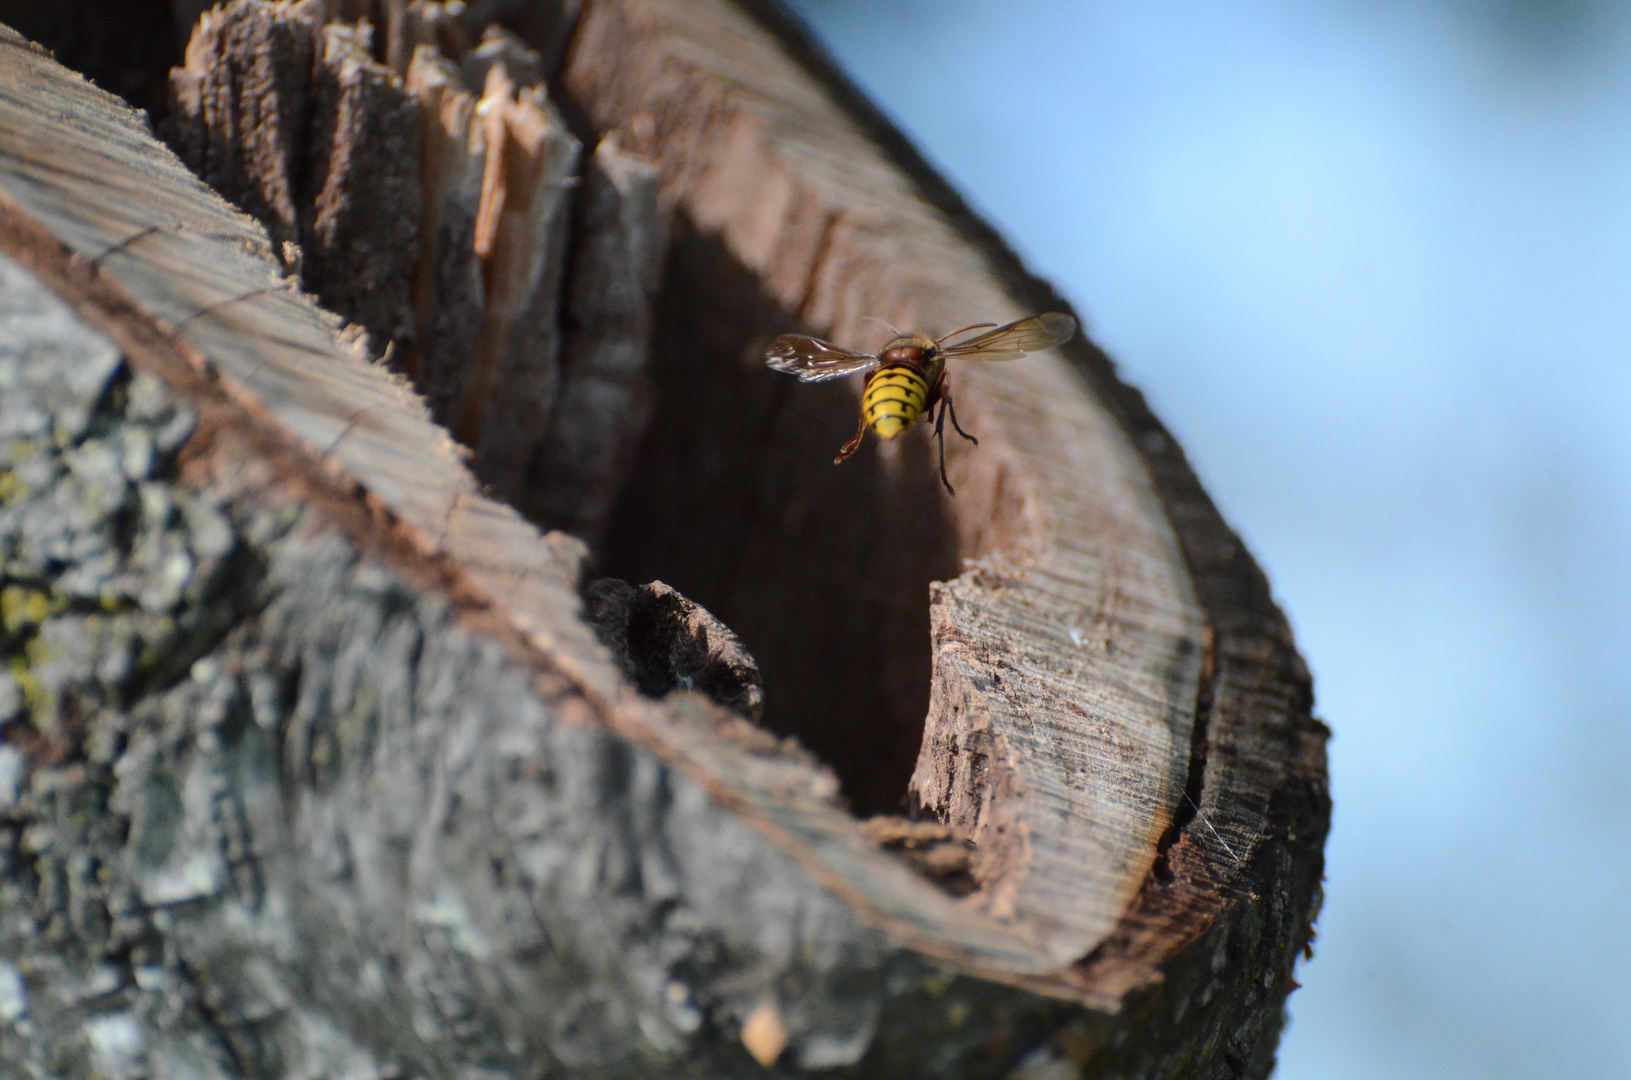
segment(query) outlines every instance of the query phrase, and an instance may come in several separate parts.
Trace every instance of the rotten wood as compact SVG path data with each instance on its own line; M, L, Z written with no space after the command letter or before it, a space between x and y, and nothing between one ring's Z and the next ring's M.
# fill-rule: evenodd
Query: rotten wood
M110 995L41 1004L33 1033L0 1037L0 1055L76 1054L104 1072L137 1067L109 1057L106 1016L152 1061L274 1075L348 1063L383 1071L714 1075L759 1067L846 1075L1267 1075L1296 952L1307 942L1327 816L1322 728L1310 719L1308 681L1264 581L1195 482L1180 452L1090 344L952 377L978 448L947 447L959 498L940 493L926 442L909 437L835 470L827 463L854 420L854 394L791 387L759 363L764 341L790 327L869 344L864 315L937 332L1060 306L773 9L724 1L592 0L579 6L237 3L210 16L178 80L176 142L272 235L220 204L114 104L17 43L0 44L0 248L17 261L6 294L59 305L54 343L16 354L43 388L19 414L68 416L26 498L57 498L67 478L105 460L146 461L108 490L142 492L133 540L84 542L105 554L24 580L39 616L8 623L10 649L45 656L45 644L77 639L78 665L33 668L10 716L19 792L9 818L21 831L65 798L102 800L111 828L32 851L41 868L1 900L43 927L59 902L28 881L78 880L85 853L114 870L62 937L4 938L0 953L37 1003L45 982L108 980L97 957L122 956ZM325 178L337 176L328 205L366 208L367 172L295 161L288 137L336 109L338 85L414 119L382 177L412 177L412 211L358 225L360 252L399 227L407 234L371 344L294 292L286 227L296 269L345 255L306 240ZM595 585L583 605L585 547L563 534L543 534L483 490L588 536L603 570L664 586ZM306 76L233 51L300 37L313 44ZM159 445L154 417L201 416L198 434L148 459L106 446ZM112 630L87 635L80 604L88 579L116 586ZM159 593L167 544L191 551L200 575ZM387 345L468 456L378 358ZM56 356L100 356L86 383L61 389ZM150 655L162 678L118 675L107 650ZM152 492L205 511L146 516ZM888 814L908 790L937 821ZM343 318L363 323L367 296L338 300ZM387 30L378 42L351 24L362 13ZM578 139L597 146L573 186ZM178 792L179 817L141 792ZM317 699L254 688L326 686ZM520 39L470 20L502 15ZM176 641L161 626L214 628Z
M677 689L696 689L730 710L757 722L763 711L763 686L756 664L731 631L708 612L659 581L638 588L615 578L592 581L585 591L586 614L626 675L649 697L661 697Z

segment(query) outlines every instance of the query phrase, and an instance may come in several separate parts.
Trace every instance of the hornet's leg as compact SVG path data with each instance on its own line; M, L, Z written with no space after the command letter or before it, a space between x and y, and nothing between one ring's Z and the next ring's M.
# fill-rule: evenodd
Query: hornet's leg
M934 433L939 449L939 463L942 482L950 496L955 497L955 491L946 475L943 430L943 424L950 401L949 397L942 397L935 425Z
M961 429L956 417L953 401L949 391L943 388L942 393L946 408L949 409L953 426L958 434L978 446L978 439Z
M943 429L944 421L949 411L954 429L957 433L977 446L979 440L963 430L957 420L952 396L943 373L936 389L939 400L939 408L935 425L935 436L939 445L940 470L943 483L949 494L956 495L947 478L945 467Z
M866 419L863 414L856 435L843 446L834 460L834 464L840 464L855 452L860 446L867 427Z

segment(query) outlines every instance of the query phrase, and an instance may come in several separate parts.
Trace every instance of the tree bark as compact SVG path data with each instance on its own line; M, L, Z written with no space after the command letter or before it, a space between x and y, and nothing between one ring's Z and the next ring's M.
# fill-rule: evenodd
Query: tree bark
M138 116L11 35L0 41L0 545L5 561L0 768L0 1062L42 1075L709 1076L824 1070L850 1076L1266 1076L1317 901L1330 798L1308 677L1264 579L1141 399L1083 339L1017 363L952 369L960 416L981 442L946 446L956 498L942 494L929 441L914 433L833 469L830 456L855 423L855 388L797 386L759 363L768 338L794 328L870 348L869 316L930 332L1063 308L774 8L716 0L586 0L581 6L238 2L206 16L175 79L168 139L246 218L152 138ZM500 14L532 44L482 23Z

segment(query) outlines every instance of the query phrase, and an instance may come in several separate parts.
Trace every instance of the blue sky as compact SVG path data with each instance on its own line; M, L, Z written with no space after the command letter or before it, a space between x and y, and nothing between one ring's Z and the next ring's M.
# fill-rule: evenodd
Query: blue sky
M1178 435L1209 489L1267 569L1315 673L1319 712L1335 729L1331 758L1336 810L1317 957L1300 972L1280 1078L1631 1076L1631 813L1631 190L1631 7L1609 4L1353 0L1311 6L1255 0L1228 5L1022 0L798 0L794 6L855 78L1010 241L1086 315L1090 330Z

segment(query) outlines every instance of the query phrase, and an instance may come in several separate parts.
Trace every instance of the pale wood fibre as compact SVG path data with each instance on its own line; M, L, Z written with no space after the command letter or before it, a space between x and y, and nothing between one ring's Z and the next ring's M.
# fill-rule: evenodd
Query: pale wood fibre
M559 381L559 307L566 243L567 188L579 162L580 147L541 88L518 89L501 62L488 69L476 115L482 126L486 156L474 238L475 250L485 263L486 311L475 349L476 367L466 377L465 408L453 428L475 451L482 473L502 496L512 500L519 495L552 410Z
M475 251L474 240L486 168L484 126L476 121L477 96L461 86L458 68L430 46L421 46L415 51L405 77L405 91L420 102L422 122L420 172L424 200L420 223L420 260L413 285L417 346L404 356L405 366L436 417L462 414L465 379L485 313L485 284L482 264Z

